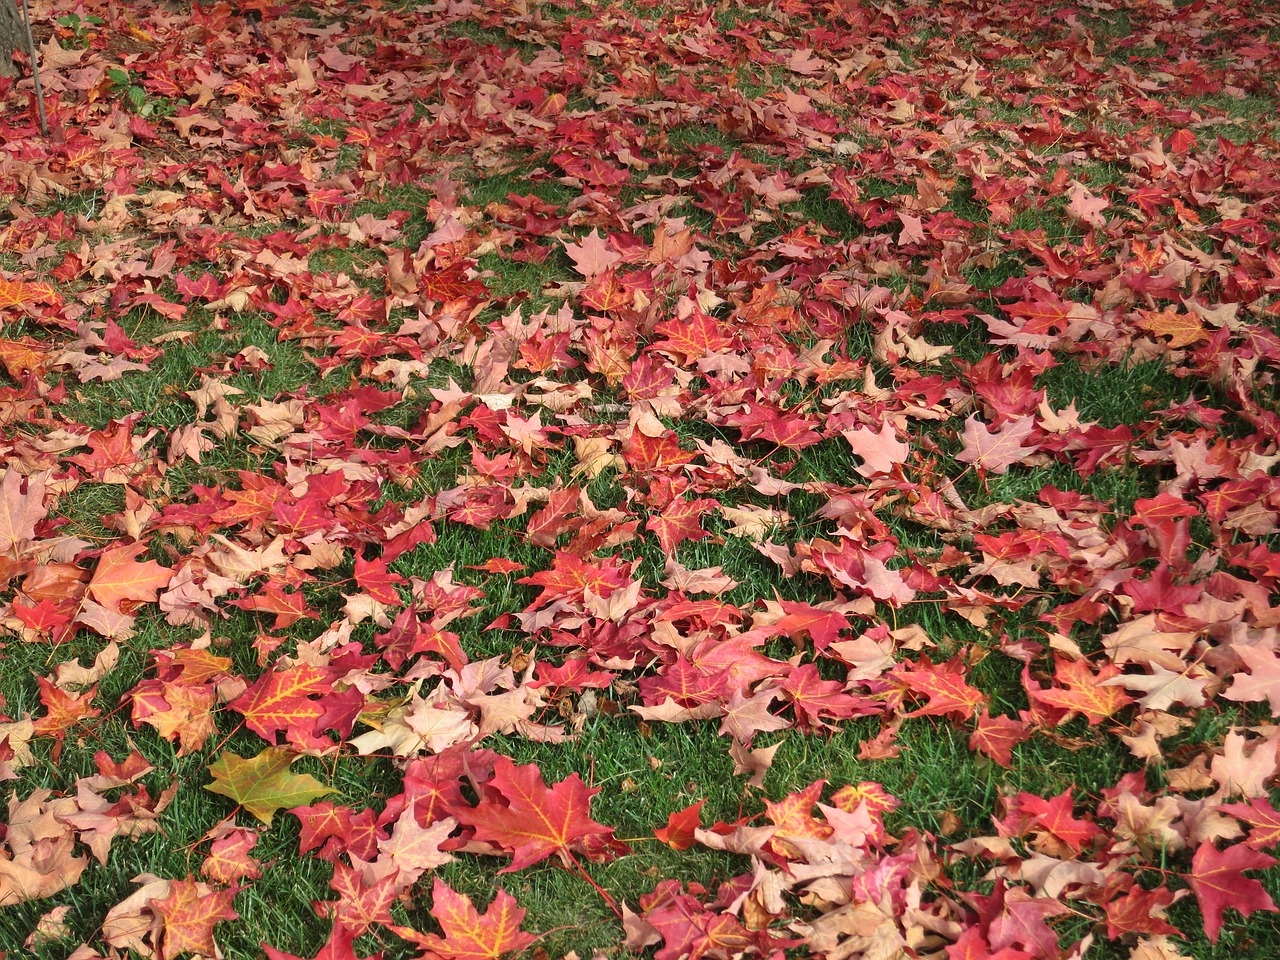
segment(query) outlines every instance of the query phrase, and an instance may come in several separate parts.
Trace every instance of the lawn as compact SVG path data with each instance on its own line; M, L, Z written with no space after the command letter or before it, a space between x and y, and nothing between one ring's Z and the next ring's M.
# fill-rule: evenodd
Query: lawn
M50 133L38 131L29 70L0 82L0 769L10 799L0 838L0 958L624 958L723 960L745 956L953 960L1198 960L1280 955L1280 812L1280 390L1280 16L1266 2L894 3L491 2L124 4L32 5Z

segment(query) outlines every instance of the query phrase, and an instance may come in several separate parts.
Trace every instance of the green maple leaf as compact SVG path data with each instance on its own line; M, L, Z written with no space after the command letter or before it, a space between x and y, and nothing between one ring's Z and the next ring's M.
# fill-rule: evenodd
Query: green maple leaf
M266 824L270 824L274 813L278 809L308 804L318 798L334 791L307 774L291 774L288 769L298 755L283 747L268 747L254 757L246 759L228 751L207 768L214 778L214 782L204 786L206 790L229 797Z

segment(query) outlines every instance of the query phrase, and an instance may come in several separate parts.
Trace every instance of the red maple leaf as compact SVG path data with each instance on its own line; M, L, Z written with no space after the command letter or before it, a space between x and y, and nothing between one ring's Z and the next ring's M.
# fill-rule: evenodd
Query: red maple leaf
M1228 908L1234 908L1245 918L1257 910L1276 911L1276 906L1259 881L1245 876L1242 871L1267 868L1277 863L1274 858L1251 848L1245 844L1237 844L1220 851L1211 840L1206 840L1198 847L1192 861L1192 870L1183 876L1198 900L1204 919L1205 934L1212 943L1217 943L1223 922L1223 913Z
M700 800L679 811L670 814L666 826L654 830L655 837L675 851L682 851L688 849L695 843L695 831L700 825L700 811L706 800Z
M1046 831L1068 848L1072 855L1080 853L1101 831L1092 821L1078 819L1073 816L1073 799L1071 791L1067 790L1056 796L1046 799L1032 794L1020 793L1014 799L1019 809L1035 818L1035 825Z
M1114 940L1126 934L1165 935L1180 936L1181 932L1162 918L1164 911L1174 900L1174 895L1164 885L1151 890L1147 890L1135 884L1123 895L1105 904L1107 936Z
M1252 828L1246 841L1248 845L1256 849L1264 847L1273 847L1280 843L1280 813L1265 798L1253 797L1246 803L1223 804L1219 809L1222 813L1228 813L1248 823Z
M850 623L847 617L837 611L820 609L807 603L782 600L780 605L785 615L776 622L772 627L794 641L804 633L808 633L818 651L824 651L830 644L838 639L840 632L850 628Z
M984 709L978 718L977 726L971 735L969 743L970 749L983 753L990 757L998 764L1007 769L1012 766L1012 748L1031 737L1031 726L1024 721L1002 716L993 717Z
M463 825L474 827L476 839L494 844L513 855L513 862L500 872L519 870L555 854L568 864L576 851L594 860L607 860L630 849L615 838L613 829L593 821L589 815L590 800L600 789L587 787L576 773L548 788L536 763L516 766L508 758L500 757L495 762L493 778L485 785L485 798L475 807L457 806L450 811Z
M687 540L701 540L711 535L699 525L699 518L709 510L718 505L716 500L705 498L687 500L677 497L668 504L659 515L650 517L644 529L654 532L666 556L673 556L678 545Z
M654 332L667 338L654 344L648 349L662 352L685 365L692 364L706 355L728 348L732 343L732 339L721 332L719 322L702 311L695 308L686 319L672 319L655 325Z
M381 960L383 952L363 958L358 958L353 951L352 945L355 937L351 930L335 921L328 940L310 960ZM264 942L260 942L268 960L304 960L304 958L279 950Z
M246 726L268 741L276 743L277 732L285 731L291 741L306 745L316 739L312 733L316 721L324 715L324 707L317 699L330 693L332 689L328 674L316 667L303 663L282 671L268 671L227 706L245 716Z
M260 590L244 598L229 601L229 605L237 607L244 610L275 614L276 618L272 626L273 630L285 630L301 619L314 619L318 613L309 607L304 594L300 592L285 592L282 581L272 577Z
M1055 677L1058 686L1042 688L1031 682L1028 672L1024 669L1024 682L1029 696L1034 703L1066 711L1056 723L1064 722L1077 712L1085 716L1090 724L1098 724L1134 701L1117 686L1103 686L1103 682L1121 674L1120 668L1109 662L1102 664L1096 674L1091 671L1087 662L1058 656Z
M380 558L367 561L357 554L355 558L355 580L362 591L381 604L399 607L403 602L395 587L409 583L403 577L389 570L385 561Z
M957 656L946 663L935 665L926 657L916 664L905 664L890 672L890 677L904 684L911 692L927 699L927 703L904 716L948 716L961 721L970 718L978 706L986 706L987 696L965 681L963 657Z
M314 904L318 914L333 916L336 922L358 935L363 934L375 923L389 924L393 921L388 909L398 893L396 886L398 874L394 871L372 880L362 870L337 861L329 886L339 895L338 901L324 901Z
M262 876L262 864L251 853L260 835L255 831L244 829L236 829L213 842L208 856L202 865L201 872L204 877L217 883L231 885L242 879L256 879Z

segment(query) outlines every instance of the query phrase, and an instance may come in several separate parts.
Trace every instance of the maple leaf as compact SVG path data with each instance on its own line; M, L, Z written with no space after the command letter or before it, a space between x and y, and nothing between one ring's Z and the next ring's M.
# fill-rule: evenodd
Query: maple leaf
M170 960L184 953L194 953L203 956L212 956L218 952L213 939L214 926L220 921L237 919L239 915L231 906L238 890L234 888L201 891L202 884L198 884L189 876L184 880L172 881L167 897L151 900L151 907L163 920L163 933L159 953L160 960Z
M385 924L393 923L389 908L396 896L398 878L395 870L382 876L370 876L367 872L337 861L329 886L339 895L338 901L326 901L315 904L317 911L325 915L332 915L337 923L349 928L357 935L365 933L374 923Z
M1102 227L1106 226L1106 220L1102 213L1109 205L1105 198L1095 196L1085 187L1078 183L1074 183L1068 192L1069 203L1067 209L1070 216L1078 222L1088 227Z
M660 841L677 851L683 851L693 846L695 842L695 832L700 826L700 811L706 800L700 800L679 811L671 813L665 827L655 829L654 834Z
M88 586L88 594L98 603L112 613L123 613L122 605L154 601L161 590L168 586L173 578L174 571L150 560L139 563L135 558L146 549L144 544L137 542L110 547L103 551Z
M1035 417L1025 416L1014 420L995 431L991 430L973 414L966 419L963 436L964 448L956 457L958 461L969 463L988 473L1003 474L1010 466L1023 460L1029 453L1025 445L1036 426Z
M967 682L962 669L964 662L960 655L945 663L936 665L925 658L918 664L905 665L891 672L890 677L904 684L912 693L927 698L927 704L903 716L950 716L958 720L964 720L972 716L977 707L987 705L987 696Z
M1237 644L1232 646L1232 650L1248 670L1249 674L1239 673L1233 674L1231 687L1221 694L1225 698L1239 702L1254 702L1266 699L1272 716L1280 716L1280 658L1275 651L1268 649L1263 645Z
M584 277L589 279L604 273L622 261L622 256L610 248L606 239L600 235L597 229L593 228L590 234L583 238L581 243L576 244L565 241L563 245L566 253L573 261L576 269Z
M36 526L48 513L44 504L47 474L38 474L26 477L14 469L6 469L0 484L0 550L16 558L21 554L22 548L34 538Z
M48 303L55 299L56 295L52 286L48 284L36 284L17 279L10 279L0 275L0 310L30 303Z
M718 505L717 501L707 498L688 500L676 498L664 508L659 515L650 517L644 528L654 532L665 554L669 556L674 554L679 544L687 540L700 540L711 535L699 525L699 518L708 511Z
M308 664L300 664L287 670L267 672L240 696L227 705L244 715L246 725L261 737L275 744L277 732L284 730L300 743L305 744L311 742L314 723L324 715L324 706L310 697L323 697L333 691L326 672Z
M310 960L381 960L384 951L359 959L352 950L355 934L341 923L335 922L325 943ZM269 960L304 960L304 958L282 951L262 941L261 946Z
M1067 790L1057 796L1047 799L1031 794L1019 794L1013 800L1024 813L1034 816L1036 825L1052 835L1053 846L1065 846L1066 850L1046 849L1046 844L1037 838L1037 848L1056 856L1076 855L1102 831L1091 821L1078 819L1073 816L1073 799L1071 791Z
M735 687L723 706L724 714L720 729L721 734L730 733L738 743L749 744L755 733L786 729L792 725L789 721L770 712L769 708L779 696L779 692L771 689L762 689L748 696L744 695L741 687Z
M417 881L426 871L443 865L453 860L452 855L439 849L457 827L457 821L451 817L445 817L425 827L419 825L417 818L411 809L398 818L388 838L378 840L377 846L379 857L385 857L396 865L398 873L397 886L404 887Z
M262 877L262 864L251 855L259 837L258 831L245 829L233 829L212 843L209 854L201 868L202 875L215 882L229 885L243 879L256 879Z
M1085 716L1090 724L1098 724L1134 701L1117 686L1105 686L1105 682L1120 675L1120 669L1111 662L1103 663L1096 674L1091 671L1087 662L1059 656L1056 661L1055 679L1061 686L1041 688L1033 684L1024 668L1024 682L1029 696L1034 702L1058 708L1067 712L1061 722L1078 712Z
M686 319L672 319L655 325L654 332L667 338L653 344L649 349L661 352L686 365L691 364L711 353L726 349L732 344L732 339L721 332L719 323L714 318L695 308Z
M206 790L228 797L266 824L270 824L276 810L291 806L304 805L321 796L334 792L309 775L288 773L288 768L299 755L282 747L269 747L250 759L226 751L208 769L215 781L204 786Z
M450 810L460 823L474 828L477 840L493 843L512 854L514 861L500 872L519 870L555 854L568 863L574 851L585 853L590 859L609 859L630 849L614 838L613 829L593 821L589 815L590 800L600 789L587 787L576 773L548 788L536 764L517 766L503 756L495 761L494 775L485 787L486 797L476 807L456 806Z
M969 743L971 749L986 754L1002 767L1007 769L1011 767L1013 758L1012 750L1014 746L1029 739L1031 735L1030 725L1023 721L1001 716L991 717L985 708L978 717L977 727L971 735Z
M840 433L849 444L852 451L865 461L854 469L861 475L868 478L892 473L895 466L905 462L910 453L910 446L898 440L896 431L890 423L884 422L878 432L865 427L844 430Z
M782 600L779 604L785 615L773 625L775 629L781 632L794 641L804 633L808 632L816 649L821 652L839 639L840 632L850 628L850 621L842 613L813 606L808 603Z
M1256 849L1264 847L1273 847L1280 844L1280 811L1276 811L1266 799L1254 796L1248 803L1238 803L1224 804L1218 809L1222 812L1230 814L1249 824L1252 828L1246 842L1250 846Z
M1180 935L1180 931L1164 920L1164 911L1176 898L1164 885L1149 891L1135 884L1122 896L1105 903L1107 936L1114 940L1126 934Z
M1236 844L1220 852L1212 841L1205 840L1197 849L1193 857L1191 872L1183 875L1199 902L1204 919L1205 934L1212 943L1217 943L1223 922L1223 913L1228 907L1233 908L1246 917L1259 910L1276 911L1276 906L1259 881L1244 876L1243 871L1268 868L1278 863L1275 859L1244 844Z
M1173 308L1167 308L1159 312L1144 310L1138 311L1139 318L1135 325L1157 337L1168 337L1168 344L1171 349L1179 349L1200 341L1208 339L1208 332L1199 317L1192 313L1179 313Z
M526 912L500 887L483 915L478 912L469 897L457 893L437 877L433 885L431 914L439 924L444 935L426 934L405 927L393 926L389 929L425 950L425 955L440 960L497 960L502 956L524 950L538 938L519 929Z
M101 715L101 710L91 705L97 691L96 685L78 696L60 689L43 677L37 677L40 700L46 708L46 714L36 719L33 726L34 733L41 735L52 735L61 739L72 726Z

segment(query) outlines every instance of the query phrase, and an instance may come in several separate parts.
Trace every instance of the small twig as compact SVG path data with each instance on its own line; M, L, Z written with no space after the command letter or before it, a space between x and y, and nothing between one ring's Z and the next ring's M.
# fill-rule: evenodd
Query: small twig
M47 137L48 131L37 54L31 29L30 15L27 0L22 0L23 17L33 78L38 118L42 136Z

